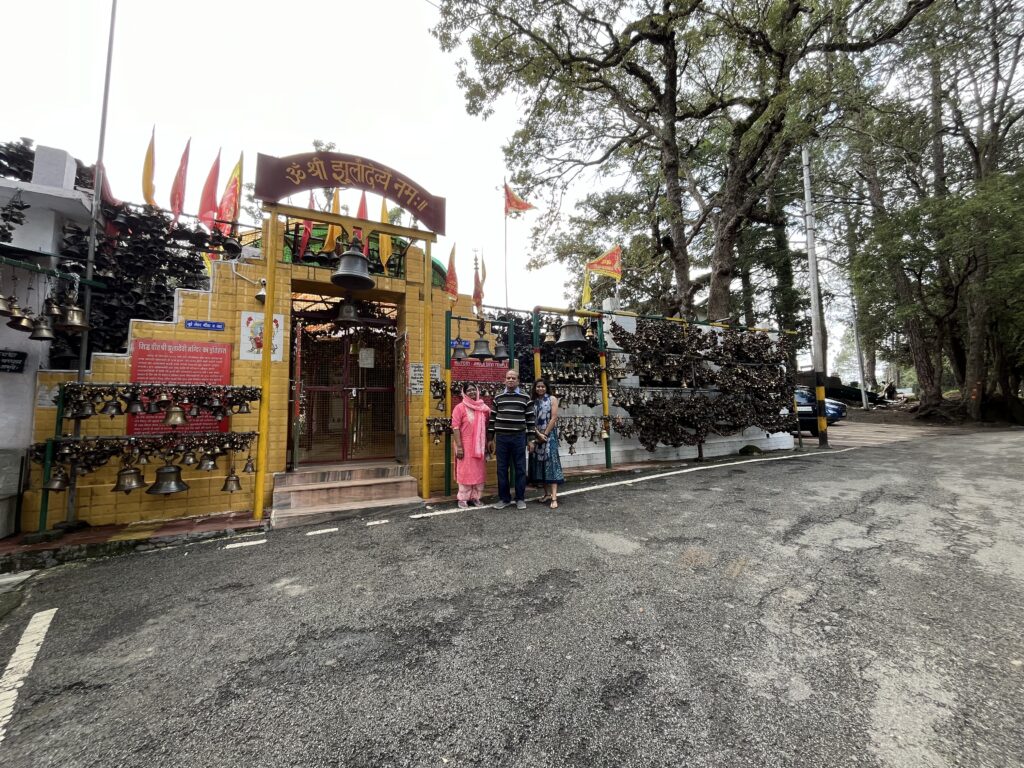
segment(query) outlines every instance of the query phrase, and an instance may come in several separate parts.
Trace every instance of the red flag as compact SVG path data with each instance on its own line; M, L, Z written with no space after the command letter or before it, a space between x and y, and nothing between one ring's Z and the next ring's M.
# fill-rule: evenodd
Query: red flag
M505 182L504 186L505 196L505 216L507 216L512 212L526 211L535 207L530 203L519 197Z
M210 170L202 190L199 209L199 216L200 222L212 231L215 220L218 216L218 206L216 190L219 180L220 157L221 153L218 149L218 154Z
M361 195L360 202L357 211L356 217L359 219L364 220L368 219L367 201L365 191L363 191ZM369 241L368 237L363 242L363 255L369 257ZM353 230L361 239L363 239L361 228Z
M611 277L616 280L620 280L622 275L622 251L621 246L616 246L611 249L596 259L587 263L586 269L597 274Z
M178 169L173 182L170 194L171 211L175 222L176 222L183 208L185 193L187 171L191 138L187 143L181 158Z
M219 221L214 225L225 235L231 235L233 223L238 222L242 182L242 173L243 157L241 153L238 161L227 181L218 207L216 217Z
M311 237L312 229L312 219L304 219L302 225L302 237L298 251L295 256L296 260L302 260L307 249L309 241ZM314 206L314 197L311 189L309 196L309 202L308 207L312 210Z
M445 291L451 301L457 301L458 297L458 283L455 265L455 245L453 244L450 255L445 284Z

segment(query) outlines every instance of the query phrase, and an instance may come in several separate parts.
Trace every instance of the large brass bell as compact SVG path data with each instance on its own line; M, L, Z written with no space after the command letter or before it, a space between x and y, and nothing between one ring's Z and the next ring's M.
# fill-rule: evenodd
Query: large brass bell
M353 290L369 290L375 286L375 282L369 275L369 262L362 252L362 243L358 237L353 237L348 250L342 254L337 268L331 276L332 283L346 289Z
M68 478L63 467L59 465L51 475L50 479L42 485L42 489L52 492L64 492L68 486Z
M20 307L13 307L12 309L17 310L11 316L7 324L12 329L24 332L32 332L35 328L32 320L28 315L21 311Z
M11 305L7 298L0 294L0 317L11 317Z
M555 346L559 348L570 349L585 347L588 343L584 336L580 324L574 320L573 316L570 314L561 328L559 336Z
M62 331L74 333L81 332L89 329L84 310L75 304L71 304L66 309L63 315L57 325L57 329Z
M101 415L106 415L113 419L114 417L124 415L124 411L120 400L115 397L115 398L106 403L100 411Z
M118 473L116 482L111 491L116 492L123 491L127 496L133 490L139 489L146 486L142 472L137 468L125 465Z
M155 482L146 490L146 494L161 495L167 495L188 490L189 486L181 479L181 468L168 462L166 465L157 469Z
M496 361L505 361L509 359L509 355L505 344L498 342L495 346L495 350L493 358Z
M33 325L32 332L29 338L32 340L43 341L50 341L54 339L55 335L51 326L51 322L50 318L44 315L36 316Z
M234 467L232 467L222 486L221 491L224 492L233 493L241 490L241 485L239 476L236 473Z
M187 423L186 417L184 409L177 405L172 405L167 410L162 423L167 427L176 428Z
M489 344L482 336L474 341L474 347L469 356L480 360L490 359L492 356Z

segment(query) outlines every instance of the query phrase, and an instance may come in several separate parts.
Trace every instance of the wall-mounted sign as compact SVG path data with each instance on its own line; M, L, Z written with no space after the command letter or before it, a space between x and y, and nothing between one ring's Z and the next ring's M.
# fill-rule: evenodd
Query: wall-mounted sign
M232 347L230 343L175 341L152 339L135 339L132 344L131 361L131 381L139 383L165 383L227 385L231 383L231 369ZM127 423L127 434L163 434L173 430L163 424L164 413L129 415ZM194 433L195 432L228 431L228 419L218 420L208 413L202 413L174 431Z
M184 322L184 328L189 329L215 331L225 331L225 323L216 321L186 320Z
M0 373L23 373L28 352L11 350L0 350Z
M424 391L423 363L410 363L408 369L408 374L407 378L408 386L408 393L412 395L422 395ZM435 381L440 381L441 377L441 373L440 364L435 363L431 365L431 379Z
M394 201L434 232L441 235L445 235L445 198L432 195L411 179L388 167L362 157L330 152L313 152L278 158L258 153L255 184L255 197L267 202L276 202L293 194L310 189L344 187L370 191Z
M470 341L458 338L450 341L450 347L453 348L459 348L459 347L467 349L470 347Z
M359 354L358 363L360 368L365 368L370 369L374 368L375 362L375 349L371 347L367 347L359 349Z
M481 361L473 359L466 360L451 360L451 381L472 381L482 383L502 383L509 367L506 361Z
M264 313L246 311L241 313L240 326L240 360L255 361L261 360L264 341ZM283 334L284 330L284 316L280 314L273 314L273 331L271 337L271 361L282 361L284 348Z

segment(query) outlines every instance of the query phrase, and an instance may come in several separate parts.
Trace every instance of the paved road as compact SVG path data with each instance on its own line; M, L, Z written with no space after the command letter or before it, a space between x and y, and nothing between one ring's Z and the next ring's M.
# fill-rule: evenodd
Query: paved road
M269 535L262 544L225 549L223 541L42 571L27 582L23 603L0 624L0 665L40 648L18 692L0 754L3 768L58 766L736 766L1024 766L1024 483L1024 431L991 432L741 464L664 476L567 496L561 510L477 511L373 525L352 521L317 536L298 528Z

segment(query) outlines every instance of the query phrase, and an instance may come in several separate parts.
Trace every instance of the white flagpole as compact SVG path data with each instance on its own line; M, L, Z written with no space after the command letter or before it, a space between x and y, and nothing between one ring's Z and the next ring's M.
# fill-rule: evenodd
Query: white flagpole
M504 260L503 258L504 272L505 300L506 309L510 306L508 292L507 251L507 221L508 217L507 208L507 180L503 176L503 189L502 187L503 203L504 231Z

